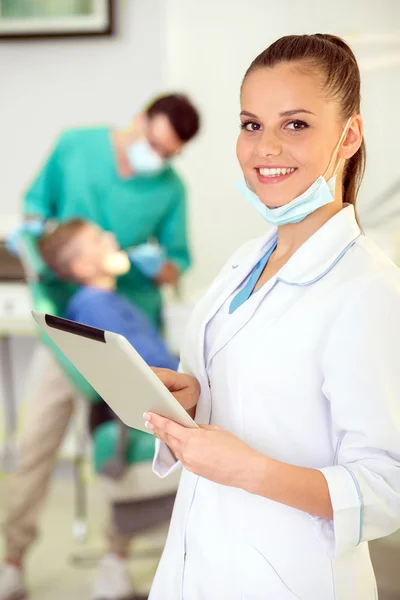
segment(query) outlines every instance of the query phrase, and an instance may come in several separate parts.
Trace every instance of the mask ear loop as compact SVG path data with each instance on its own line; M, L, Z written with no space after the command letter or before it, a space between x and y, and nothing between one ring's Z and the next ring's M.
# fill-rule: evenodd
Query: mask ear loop
M353 117L350 117L347 122L341 136L332 156L327 168L322 176L326 181L326 176L336 158L342 144L349 130L350 125L352 121ZM337 175L339 168L341 164L344 159L340 158L337 163L335 167L331 177L333 177Z

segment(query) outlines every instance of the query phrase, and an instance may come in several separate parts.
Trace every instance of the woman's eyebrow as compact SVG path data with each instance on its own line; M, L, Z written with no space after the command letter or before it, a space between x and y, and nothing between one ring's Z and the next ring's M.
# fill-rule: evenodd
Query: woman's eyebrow
M240 116L245 116L253 118L258 118L255 114L245 111L241 111Z
M280 113L279 114L280 117L286 117L291 116L295 114L303 113L315 115L313 112L305 109L299 108L300 109L295 109L287 111ZM254 114L247 111L241 111L240 116L245 116L258 119L258 117Z
M280 113L280 117L285 117L295 115L293 114L304 113L311 114L315 116L315 115L316 114L311 111L301 108L299 109L295 109L287 111Z

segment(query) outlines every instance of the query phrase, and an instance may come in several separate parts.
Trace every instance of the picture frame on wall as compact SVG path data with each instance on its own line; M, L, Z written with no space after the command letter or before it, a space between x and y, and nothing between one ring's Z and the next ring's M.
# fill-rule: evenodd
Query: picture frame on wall
M0 41L77 37L110 36L114 34L114 26L115 0L0 0Z

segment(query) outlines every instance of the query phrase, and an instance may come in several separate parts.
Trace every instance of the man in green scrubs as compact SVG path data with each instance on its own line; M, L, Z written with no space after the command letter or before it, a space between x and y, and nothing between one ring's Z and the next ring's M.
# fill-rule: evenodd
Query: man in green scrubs
M24 224L8 239L8 247L16 252L20 231L29 230L39 234L47 220L66 221L75 218L89 220L114 233L120 246L128 251L132 265L130 272L119 280L117 291L145 311L156 326L161 324L161 284L176 284L181 273L188 268L190 261L187 239L185 191L182 181L169 163L196 134L199 128L199 115L186 96L174 94L156 98L125 130L114 131L108 127L73 129L61 134L42 169L28 190L24 200ZM37 521L45 497L55 458L74 409L75 392L53 358L49 357L46 372L29 404L25 429L22 436L18 470L10 477L9 508L5 526L5 561L0 567L0 600L22 598L26 592L24 576L24 557L37 535ZM116 551L102 561L93 599L118 599L126 596L130 586L126 564L117 549L126 545L126 540L112 539L109 544Z
M165 261L156 260L155 271L149 278L146 268L141 269L142 264L155 259L152 251L148 257L144 246L137 253L141 259L133 261L131 272L119 282L119 291L146 311L153 321L159 324L161 304L159 285L165 283L175 283L181 273L189 267L190 260L187 242L185 194L183 182L168 163L198 131L199 118L196 110L183 95L171 95L159 98L150 104L144 112L136 116L130 127L121 131L114 131L106 127L69 130L61 135L47 161L25 196L24 213L26 220L35 222L50 219L64 221L76 218L93 221L103 229L112 231L122 249L141 246L154 237L158 242Z

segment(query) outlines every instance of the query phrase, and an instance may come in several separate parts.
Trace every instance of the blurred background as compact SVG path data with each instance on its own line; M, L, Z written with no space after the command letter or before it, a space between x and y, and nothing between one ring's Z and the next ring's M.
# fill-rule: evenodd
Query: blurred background
M239 89L244 72L254 57L283 34L327 32L343 36L353 49L361 66L363 106L368 162L364 183L359 198L359 218L366 232L400 265L400 121L397 114L400 95L400 2L396 0L301 0L201 0L115 0L112 4L112 19L101 13L99 1L77 3L80 13L89 15L97 3L100 12L85 24L62 21L64 4L72 14L75 3L59 0L47 4L48 37L35 38L34 21L41 16L41 2L0 2L0 254L1 420L0 424L3 467L0 482L0 515L5 503L4 484L7 474L16 465L19 423L30 397L27 391L36 383L32 359L37 340L30 316L31 300L21 264L7 254L3 242L21 221L22 196L60 133L70 127L108 125L122 128L157 93L177 90L187 93L199 109L203 120L200 134L174 164L187 185L190 237L194 264L182 282L178 299L169 289L165 291L166 338L171 347L178 352L186 315L231 253L240 243L265 232L265 222L243 199L235 188L240 175L234 151L239 128ZM105 507L91 465L89 445L81 441L85 424L81 414L73 423L60 454L50 498L44 509L42 538L34 548L27 569L33 599L89 598L92 573L102 548ZM400 536L394 536L371 545L382 600L400 599ZM165 526L150 534L138 536L131 551L132 565L140 591L147 593L163 543ZM17 15L16 5L32 23L22 27L17 17L12 30L9 15Z

